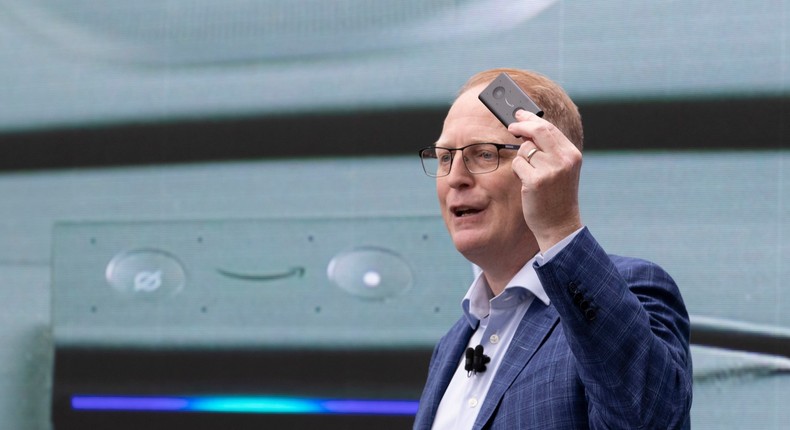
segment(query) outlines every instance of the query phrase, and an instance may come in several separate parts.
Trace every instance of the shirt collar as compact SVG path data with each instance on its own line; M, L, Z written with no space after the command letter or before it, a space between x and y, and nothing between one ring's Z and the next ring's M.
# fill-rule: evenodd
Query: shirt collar
M489 314L492 301L495 297L490 289L483 273L480 271L468 290L462 302L462 309L467 320L472 328L476 329L481 319L485 318ZM532 294L540 300L547 306L550 305L550 301L543 288L535 271L533 264L536 258L531 258L517 273L506 286L501 295L520 294L525 295Z

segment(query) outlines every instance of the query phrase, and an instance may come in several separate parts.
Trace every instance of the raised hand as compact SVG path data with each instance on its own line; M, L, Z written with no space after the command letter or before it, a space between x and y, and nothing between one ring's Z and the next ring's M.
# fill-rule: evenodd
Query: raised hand
M522 110L516 114L517 122L511 124L508 129L511 133L525 140L512 163L512 169L521 181L522 209L527 225L534 234L541 251L544 252L568 235L582 227L578 198L579 181L582 162L582 153L565 136L556 126L532 113Z

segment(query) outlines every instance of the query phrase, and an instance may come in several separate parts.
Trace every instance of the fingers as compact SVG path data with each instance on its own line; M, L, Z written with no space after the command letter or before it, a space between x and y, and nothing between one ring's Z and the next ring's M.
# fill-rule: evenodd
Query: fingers
M531 180L530 177L534 168L529 161L540 151L535 146L528 142L522 145L517 154L513 159L511 163L511 167L513 171L519 178L523 185L527 183Z
M548 153L552 153L561 150L567 140L563 134L554 125L532 113L524 110L520 110L515 114L518 121L511 124L507 129L514 135L522 137L526 141L532 141L539 150Z
M530 172L533 168L526 160L524 157L518 157L514 158L511 164L511 167L513 171L522 183L522 185L528 183L529 179Z
M530 163L533 156L539 151L536 146L528 151L525 157L524 157L528 163Z
M581 161L581 153L575 145L554 125L530 112L521 110L517 112L516 117L519 121L511 124L508 129L512 134L521 136L525 142L518 151L518 157L524 158L532 167L552 165L560 166L569 163L578 165Z

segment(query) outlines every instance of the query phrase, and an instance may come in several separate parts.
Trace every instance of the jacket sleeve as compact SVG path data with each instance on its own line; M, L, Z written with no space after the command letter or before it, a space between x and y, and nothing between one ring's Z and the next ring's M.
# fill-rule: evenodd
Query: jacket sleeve
M673 279L657 265L643 260L607 255L586 227L558 254L544 265L535 267L546 293L557 310L587 396L590 429L665 429L688 428L692 394L692 368L689 350L689 318L679 291Z

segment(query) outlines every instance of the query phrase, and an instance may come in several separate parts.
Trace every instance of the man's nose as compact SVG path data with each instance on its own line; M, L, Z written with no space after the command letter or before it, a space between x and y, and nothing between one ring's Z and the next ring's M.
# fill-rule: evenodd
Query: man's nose
M472 180L472 175L468 170L462 153L459 151L455 157L453 157L451 168L446 178L450 187L458 187L470 184Z

